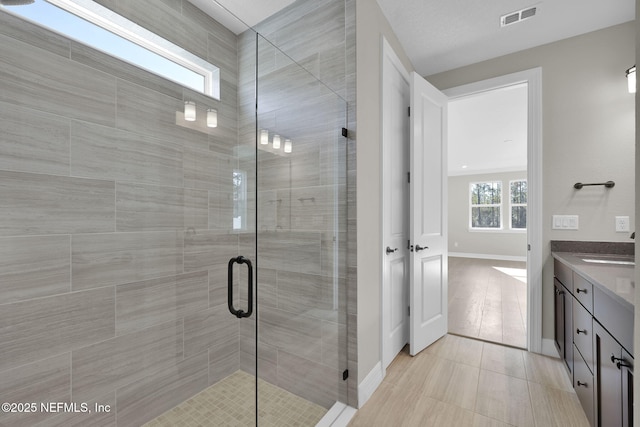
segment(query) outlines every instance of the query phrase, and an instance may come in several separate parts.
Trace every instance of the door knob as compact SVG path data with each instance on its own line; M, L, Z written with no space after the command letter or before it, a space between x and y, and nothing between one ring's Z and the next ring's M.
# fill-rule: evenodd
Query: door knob
M424 246L426 247L421 247L420 245L416 245L415 247L415 251L418 252L422 250L428 249L428 247Z
M397 248L391 249L388 245L386 248L386 254L390 254L394 253L399 249Z

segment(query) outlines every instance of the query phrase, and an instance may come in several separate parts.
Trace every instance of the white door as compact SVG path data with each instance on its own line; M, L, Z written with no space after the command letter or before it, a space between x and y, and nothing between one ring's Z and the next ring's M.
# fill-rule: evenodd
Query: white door
M414 72L411 77L410 154L411 173L410 194L410 236L413 249L410 258L410 354L415 355L435 341L447 333L447 217L446 213L447 195L446 133L447 125L447 97Z
M409 163L409 121L408 110L410 99L410 77L391 48L385 43L383 65L383 127L383 239L382 244L383 276L382 297L383 321L382 328L383 344L382 358L383 368L386 368L409 340L408 289L409 250L408 246L409 232L409 185L408 181Z

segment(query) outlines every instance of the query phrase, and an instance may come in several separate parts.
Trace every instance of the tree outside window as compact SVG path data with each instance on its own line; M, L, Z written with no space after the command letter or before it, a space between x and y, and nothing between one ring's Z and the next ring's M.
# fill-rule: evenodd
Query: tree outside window
M501 203L502 181L493 181L489 182L471 183L470 187L471 207L471 214L470 219L472 229L499 229L502 227L501 214Z
M517 180L515 181L510 181L510 209L511 213L510 226L513 229L526 229L527 211L527 180Z

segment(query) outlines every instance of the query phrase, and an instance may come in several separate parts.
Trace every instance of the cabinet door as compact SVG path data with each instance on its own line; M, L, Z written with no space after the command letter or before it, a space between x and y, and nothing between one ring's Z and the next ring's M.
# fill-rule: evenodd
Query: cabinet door
M565 350L565 363L570 374L570 379L573 381L572 375L574 370L573 365L574 353L573 336L573 330L572 307L574 299L567 288L563 287L564 294L563 295L565 326L565 330L564 334L565 342L564 346Z
M554 322L555 331L554 338L556 347L561 358L566 360L565 337L565 317L564 304L565 292L562 286L558 280L554 277L554 295L555 293L554 301L555 323Z
M617 367L616 362L622 358L622 348L598 322L594 322L593 328L594 334L595 368L597 426L607 427L612 426L622 426L622 381L621 370Z

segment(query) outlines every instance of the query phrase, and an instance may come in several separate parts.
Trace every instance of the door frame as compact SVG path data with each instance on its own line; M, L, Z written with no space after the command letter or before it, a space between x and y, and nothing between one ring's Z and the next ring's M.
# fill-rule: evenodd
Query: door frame
M552 350L544 348L542 336L542 225L543 217L542 200L542 69L539 67L451 88L443 91L451 100L520 83L527 83L528 91L527 169L528 191L527 218L527 242L528 246L527 257L527 350L536 353L552 354Z
M386 192L385 182L388 174L387 167L387 162L385 156L385 147L389 142L385 140L385 130L384 126L385 108L384 91L387 76L385 72L385 61L390 61L391 65L399 71L407 84L407 98L409 98L410 92L410 84L411 78L409 73L399 58L395 51L384 36L381 36L381 43L382 47L380 68L382 76L380 92L381 96L380 109L380 140L381 142L380 187L383 193L381 196L380 217L381 222L380 227L382 239L386 236L385 204ZM397 355L388 355L387 347L386 343L387 339L387 335L385 327L389 302L385 297L385 278L387 277L386 264L386 255L380 247L380 264L381 268L380 299L381 303L380 308L381 312L380 321L380 353L383 377L386 372L386 361L389 356L392 360ZM407 299L407 305L409 305L408 297L409 293L409 270L408 265L405 265L405 283ZM407 316L406 322L407 329L406 334L408 343L409 337L409 317ZM408 156L410 142L408 138L404 143L406 144L406 151ZM409 137L409 131L407 131L407 137ZM407 206L407 213L410 206ZM408 214L406 220L409 221ZM410 239L409 234L406 239Z

